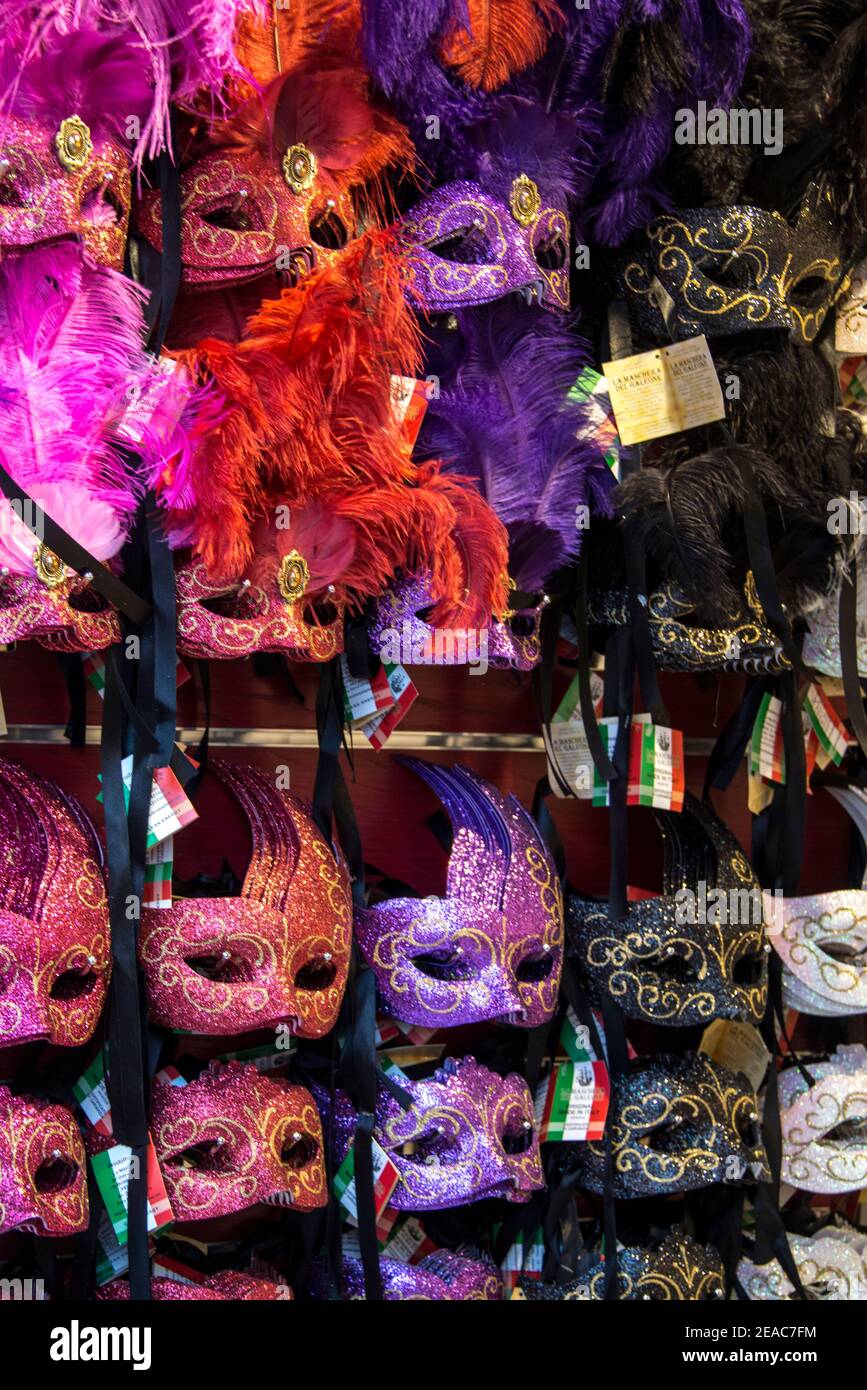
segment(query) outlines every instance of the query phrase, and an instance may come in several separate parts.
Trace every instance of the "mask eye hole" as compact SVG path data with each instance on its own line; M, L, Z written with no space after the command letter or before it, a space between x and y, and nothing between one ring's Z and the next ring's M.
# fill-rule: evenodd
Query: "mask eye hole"
M521 983L540 983L551 975L554 963L550 952L541 952L526 956L519 964L515 972L517 980Z
M398 1151L400 1157L419 1166L433 1166L441 1162L451 1146L452 1141L442 1125L429 1128L420 1136L404 1143Z
M309 626L327 627L333 624L338 616L338 611L334 604L328 599L318 599L305 605L304 614L305 620Z
M746 987L760 984L763 975L764 953L758 955L750 953L743 955L736 960L733 966L732 977L735 984Z
M297 1131L290 1131L285 1138L281 1151L281 1163L295 1171L299 1171L305 1168L315 1159L318 1147L315 1141L309 1136Z
M39 1192L45 1194L54 1194L62 1191L73 1185L78 1177L79 1169L77 1164L70 1158L49 1156L45 1159L36 1170L34 1177L34 1185Z
M659 954L647 962L655 974L663 977L674 984L683 984L694 983L697 977L697 963L679 954L676 949L669 954L666 947Z
M27 189L18 171L10 167L6 167L4 174L3 167L6 163L0 154L0 198L0 208L19 208L25 206L25 196Z
M502 1136L501 1143L506 1154L514 1156L527 1152L533 1143L534 1130L532 1124L522 1122L515 1126L508 1128Z
M725 289L737 290L748 288L752 282L749 265L742 257L730 256L723 260L697 259L696 268L702 271L709 281Z
M315 991L325 990L333 984L337 972L333 960L317 957L305 963L297 972L294 979L294 984L297 989Z
M536 629L536 620L533 616L526 614L516 613L508 619L508 626L513 635L520 638L529 637L533 635Z
M670 1116L667 1120L640 1136L640 1144L656 1152L665 1153L681 1148L680 1134L683 1127L680 1116Z
M74 970L68 970L60 974L54 981L50 990L50 997L61 1002L69 1001L82 998L91 993L96 984L97 976L92 971L82 972Z
M867 1114L860 1116L856 1116L841 1122L828 1131L819 1142L823 1144L838 1144L853 1141L863 1142L867 1136Z
M123 205L113 192L110 184L104 184L90 190L81 202L81 214L86 221L97 227L105 227L119 225L125 221L126 214Z
M812 275L805 277L792 286L789 296L791 302L799 306L810 308L820 305L829 291L829 282L821 276Z
M229 1171L232 1164L231 1156L225 1143L214 1140L206 1140L183 1149L166 1161L176 1167L214 1173Z
M551 238L541 238L534 246L534 257L539 268L549 272L561 269L566 265L568 253L566 243L561 233L557 233Z
M312 219L310 226L310 237L315 244L328 250L339 250L346 246L350 238L348 229L342 218L333 210L329 210Z
M449 981L457 981L473 977L476 973L472 965L464 958L460 947L446 947L412 956L412 964L423 974L434 980Z
M867 953L867 946L859 949L856 945L841 939L831 938L824 940L820 940L816 942L817 947L833 959L843 964L848 964L860 967L864 965L864 958Z
M218 206L202 213L201 218L205 223L218 229L228 230L238 232L249 232L256 229L251 218L247 199L241 199L230 205Z
M229 984L252 982L255 978L255 972L250 962L226 950L217 954L184 957L185 964L201 977L216 983Z
M487 264L493 261L492 249L482 229L472 226L456 231L446 238L427 244L428 249L442 259L459 264Z

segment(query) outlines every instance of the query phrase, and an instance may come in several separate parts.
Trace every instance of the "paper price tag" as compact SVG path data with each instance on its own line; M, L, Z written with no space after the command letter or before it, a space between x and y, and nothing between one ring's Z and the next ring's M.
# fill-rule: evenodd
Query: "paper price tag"
M555 1062L549 1074L538 1085L535 1096L535 1110L540 1142L580 1142L600 1139L603 1135L609 1100L609 1081L604 1062L587 1060L577 1062Z
M666 347L604 363L603 367L620 439L623 445L632 445L724 419L725 410L721 388L706 338L699 336Z
M408 1216L396 1224L382 1252L387 1258L396 1260L402 1263L416 1264L436 1249L435 1243L426 1233L416 1217Z
M747 1077L753 1089L758 1090L764 1080L770 1055L758 1030L750 1024L719 1019L711 1023L705 1031L700 1042L699 1050L715 1061L727 1067L735 1073L740 1072Z
M501 1272L506 1290L510 1290L516 1288L519 1277L541 1278L545 1255L544 1234L540 1226L527 1239L523 1232L519 1234L507 1253L501 1266Z
M111 1114L105 1078L104 1054L100 1051L85 1072L73 1086L72 1090L78 1104L88 1121L97 1132L107 1137L112 1136Z
M172 905L173 836L169 836L147 850L146 855L144 886L142 903L144 907L161 910L170 909Z
M341 668L343 676L344 698L344 711L348 722L353 726L365 723L377 715L389 710L394 702L385 665L381 665L373 679L355 677L350 673L346 655L341 655Z

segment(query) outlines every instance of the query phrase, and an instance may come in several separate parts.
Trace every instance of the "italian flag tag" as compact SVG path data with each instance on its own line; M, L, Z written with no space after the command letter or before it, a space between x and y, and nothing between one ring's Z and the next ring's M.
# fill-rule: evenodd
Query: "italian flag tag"
M835 710L831 701L818 684L810 684L803 706L803 711L810 726L828 759L840 765L851 740L843 721Z
M649 715L637 715L632 723L630 730L630 749L627 803L631 805L651 806L658 809L680 812L683 807L685 780L682 730L654 725Z
M375 1208L378 1231L380 1220L400 1178L398 1171L380 1145L372 1140ZM351 1225L357 1225L358 1221L355 1168L355 1148L351 1148L334 1176L333 1188L345 1218Z
M543 1228L539 1227L527 1237L524 1232L519 1232L513 1244L509 1249L501 1266L501 1271L505 1288L509 1290L515 1289L519 1276L541 1278L545 1253Z
M767 781L781 784L785 783L785 764L781 723L782 703L779 698L770 694L764 694L752 732L749 754L749 770L752 775L760 777Z
M116 1144L110 1148L93 1156L90 1162L116 1238L120 1245L126 1245L128 1238L128 1187L131 1171L132 1149L122 1144ZM153 1143L149 1140L147 1151L147 1230L151 1232L171 1222L173 1217Z

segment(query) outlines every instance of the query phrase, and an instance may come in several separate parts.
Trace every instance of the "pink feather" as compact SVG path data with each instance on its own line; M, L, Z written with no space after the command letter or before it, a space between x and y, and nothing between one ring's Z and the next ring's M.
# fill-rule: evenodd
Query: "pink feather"
M142 347L144 291L116 272L90 263L77 243L69 242L38 248L0 263L0 446L13 476L35 498L51 495L70 518L72 533L95 553L119 544L148 474L167 451L177 448L177 420L183 406L183 385L171 386L182 395L171 407L152 410L139 441L131 437L123 417L141 398L150 399L158 385L158 368ZM125 450L133 446L142 457L141 476L132 476Z

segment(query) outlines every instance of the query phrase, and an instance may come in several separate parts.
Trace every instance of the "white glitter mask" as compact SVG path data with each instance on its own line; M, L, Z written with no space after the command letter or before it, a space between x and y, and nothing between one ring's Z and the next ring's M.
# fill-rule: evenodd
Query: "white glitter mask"
M821 1301L861 1301L867 1299L867 1239L850 1227L825 1229L812 1237L789 1237L789 1243L802 1285L806 1291ZM760 1266L745 1258L738 1265L738 1280L750 1299L756 1301L797 1301L800 1297L776 1260Z
M783 988L785 1006L811 1015L828 1016L849 1016L867 1011L867 893L861 888L778 901L771 893L766 894L764 913L770 941L784 963Z
M858 1189L867 1184L867 1049L862 1045L840 1046L828 1061L808 1066L814 1083L811 1087L796 1066L785 1070L779 1075L779 1099L783 1140L782 1179L793 1186L814 1193L841 1193Z

